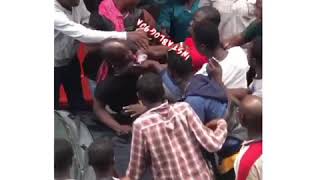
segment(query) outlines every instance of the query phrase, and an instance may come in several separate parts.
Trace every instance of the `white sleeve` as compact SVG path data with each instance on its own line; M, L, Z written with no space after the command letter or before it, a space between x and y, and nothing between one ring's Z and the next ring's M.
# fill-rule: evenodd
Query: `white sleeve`
M80 41L80 42L87 43L98 43L108 38L114 38L125 39L127 38L127 34L126 32L104 31L92 30L78 23L72 21L61 11L55 11L54 28L55 30L59 31L68 36Z

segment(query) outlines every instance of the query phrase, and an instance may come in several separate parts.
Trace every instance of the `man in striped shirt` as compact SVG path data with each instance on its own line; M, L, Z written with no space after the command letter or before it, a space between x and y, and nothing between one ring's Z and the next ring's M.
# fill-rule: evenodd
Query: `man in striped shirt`
M248 137L249 137L248 141L244 142L242 147L236 160L235 161L234 167L236 175L236 180L262 180L262 102L261 98L256 96L248 95L242 101L240 105L240 113L239 113L241 124L248 129Z
M211 152L215 152L220 150L226 138L227 132L227 126L225 120L221 119L210 122L214 127L210 129L203 125L199 118L189 105L183 102L182 103L168 104L164 98L164 90L162 84L161 76L151 73L147 73L140 77L137 84L138 96L141 101L149 110L136 119L133 125L133 132L131 153L129 166L127 170L127 179L138 180L143 172L145 167L151 165L154 180L186 180L193 179L210 180L214 179L213 175L201 153L200 146Z

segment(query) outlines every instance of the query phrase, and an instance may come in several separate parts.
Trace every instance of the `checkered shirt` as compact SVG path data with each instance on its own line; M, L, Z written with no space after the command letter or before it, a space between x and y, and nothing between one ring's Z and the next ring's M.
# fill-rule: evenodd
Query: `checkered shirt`
M170 105L166 102L157 107L151 109L139 117L133 124L133 132L130 162L127 171L127 175L130 179L137 180L141 177L145 167L151 165L154 180L210 180L214 179L212 172L209 168L200 150L200 145L210 152L215 152L220 150L226 138L227 132L227 126L225 120L218 120L218 124L215 132L204 126L189 104L183 102Z

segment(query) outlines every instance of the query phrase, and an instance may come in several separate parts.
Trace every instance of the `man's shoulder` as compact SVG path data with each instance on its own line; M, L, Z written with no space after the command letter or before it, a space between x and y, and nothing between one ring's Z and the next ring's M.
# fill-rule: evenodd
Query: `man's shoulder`
M230 59L231 60L233 65L239 68L244 69L245 67L245 69L249 66L246 52L245 51L242 47L238 46L234 46L236 47L233 47L228 50L229 54L228 55Z
M177 102L172 104L171 103L172 107L177 108L190 108L190 105L186 102Z
M137 118L133 123L134 126L144 126L151 123L148 123L152 120L150 119L154 119L160 116L159 115L159 114L152 112L148 111L144 113Z

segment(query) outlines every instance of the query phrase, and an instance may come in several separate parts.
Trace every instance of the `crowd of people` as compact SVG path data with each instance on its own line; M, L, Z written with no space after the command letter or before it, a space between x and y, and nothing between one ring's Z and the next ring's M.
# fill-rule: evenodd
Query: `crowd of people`
M70 112L92 111L102 130L87 150L88 162L94 170L97 180L140 180L262 180L262 0L143 0L55 0L54 35L54 110L62 109L59 103L60 87L64 87L68 100ZM74 154L70 142L63 139L55 139L54 171L56 180L71 179L70 170ZM137 23L141 18L151 30L153 27L175 43L166 47L147 34L144 28L138 28ZM81 67L89 82L93 100L92 105L84 100L81 81ZM173 49L174 45L179 45L189 52L190 56L186 59ZM86 52L84 62L80 64L77 54L80 45L84 47Z

